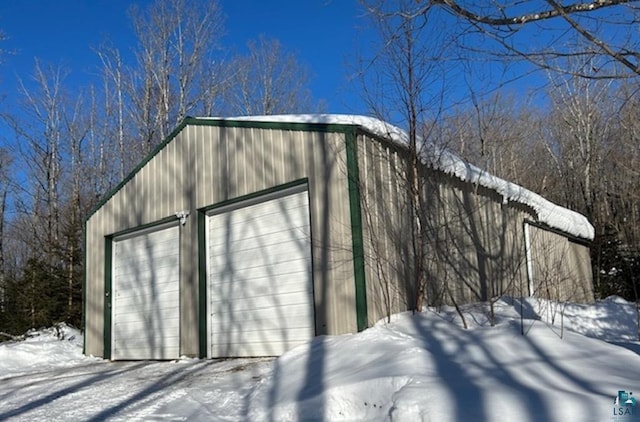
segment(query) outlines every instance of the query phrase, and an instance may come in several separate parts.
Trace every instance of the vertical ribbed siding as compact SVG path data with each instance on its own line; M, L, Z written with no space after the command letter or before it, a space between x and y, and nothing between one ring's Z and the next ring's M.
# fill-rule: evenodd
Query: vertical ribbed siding
M461 303L488 299L504 294L517 294L525 285L526 279L522 221L533 216L510 204L503 204L502 198L493 191L466 183L441 172L426 168L421 169L423 230L426 235L424 249L427 275L427 299L430 304L450 303L452 299ZM360 178L365 226L365 246L369 324L392 313L412 308L415 300L414 271L415 265L412 253L411 212L407 177L408 155L393 147L362 135L359 145Z
M104 284L101 282L95 283L90 280L104 280L104 249L100 245L100 241L104 242L104 238L99 235L99 231L91 231L87 229L86 236L86 243L85 247L87 252L85 267L85 334L85 354L98 356L102 356L103 349L102 342L103 333L104 299Z
M435 241L428 243L433 262L431 271L438 283L430 289L430 295L436 301L448 303L454 300L461 303L487 300L505 294L520 294L526 282L524 241L521 224L524 219L532 217L512 204L504 204L501 197L494 192L481 187L462 182L456 179L437 172L432 172L432 176L438 183L437 209L439 214L437 221L437 227L433 227Z
M362 201L362 213L364 237L364 247L367 290L368 325L370 325L392 313L396 313L410 308L413 304L413 291L411 270L410 245L411 238L408 229L408 198L403 170L407 164L395 149L365 135L360 135L358 139L358 157L360 169L360 189Z
M528 274L532 283L534 295L557 301L589 302L593 300L593 292L591 278L590 258L588 247L572 241L565 236L533 225L528 225L531 250L530 257L532 261L529 266L532 273Z
M588 246L575 241L569 240L569 253L570 259L568 263L569 267L574 269L572 276L571 284L568 288L578 292L574 297L578 297L582 294L581 302L591 303L594 299L593 276L590 251ZM564 300L571 300L570 297Z
M197 313L198 305L197 210L230 199L308 177L313 239L314 283L317 329L318 334L338 334L356 331L356 316L353 307L354 289L348 195L344 153L345 135L339 132L232 127L221 127L210 125L186 125L166 146L159 151L87 221L87 244L86 283L87 291L86 318L87 330L86 353L102 356L104 286L104 237L112 234L171 217L178 211L190 211L190 216L181 231L181 353L198 355L198 332Z
M181 226L180 245L180 304L181 308L180 317L180 354L190 356L199 356L198 341L199 337L198 326L199 321L198 292L198 257L197 244L198 238L196 205L197 201L197 183L199 167L197 161L197 154L199 150L200 143L194 131L188 129L188 125L177 137L175 144L180 151L181 162L176 163L179 169L181 184L181 189L174 192L181 197L182 206L172 212L187 211L189 215L184 225Z

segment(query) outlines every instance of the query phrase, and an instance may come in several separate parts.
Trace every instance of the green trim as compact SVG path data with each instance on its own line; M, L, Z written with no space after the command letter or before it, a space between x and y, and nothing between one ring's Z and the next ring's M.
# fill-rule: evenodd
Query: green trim
M198 243L198 279L199 295L198 299L199 339L199 358L203 359L207 357L208 353L207 346L208 328L207 295L207 260L206 237L206 214L203 210L199 210L197 217Z
M105 252L104 283L104 319L103 342L103 359L111 359L111 348L112 335L111 331L112 327L112 282L112 253L113 239L111 236L105 237Z
M170 142L187 126L192 119L187 117L167 136L163 142L153 149L151 153L143 160L114 188L105 195L101 201L88 212L86 220L89 220L93 214L94 214L103 206L121 189L150 161Z
M83 332L83 351L82 353L86 355L87 329L86 331L87 324L86 320L87 316L87 312L86 308L87 304L87 270L86 272L87 264L87 235L86 220L83 224L83 251L85 251L83 254L83 270L82 293L82 323L81 332Z
M254 192L227 200L222 201L200 209L205 214L220 208L249 200L259 198L274 193L298 186L304 185L308 185L308 178L304 178L278 185L262 190Z
M141 232L145 230L162 227L160 226L178 225L179 222L176 216L169 216L154 222L133 227L111 234L105 237L105 242L104 293L104 330L103 334L104 338L103 353L105 359L111 359L112 335L112 300L113 278L112 270L113 254L113 243L116 238L129 234Z
M139 225L129 228L110 234L111 238L118 238L125 235L135 233L141 232L148 229L154 229L164 225L178 225L179 223L178 218L174 215L172 216L165 217L160 220L144 224Z
M358 332L366 329L368 325L368 315L366 291L366 281L364 255L364 248L363 231L361 207L361 200L359 184L359 173L357 143L357 134L355 130L346 134L346 149L348 186L351 224L353 257L355 290L356 314Z
M265 121L217 119L216 119L188 118L188 124L196 126L210 126L236 128L257 128L262 129L287 130L325 132L350 133L355 128L360 126L353 124L339 124L317 123L310 122L306 123L302 122L287 122Z

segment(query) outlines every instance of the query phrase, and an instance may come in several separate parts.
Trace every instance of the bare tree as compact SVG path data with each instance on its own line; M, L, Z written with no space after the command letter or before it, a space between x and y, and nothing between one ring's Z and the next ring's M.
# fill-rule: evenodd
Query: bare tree
M640 339L640 279L638 275L640 267L640 194L638 190L638 181L640 177L640 118L638 112L637 85L627 82L618 89L617 97L623 103L616 116L616 126L613 133L599 174L605 190L601 200L602 222L601 234L596 245L598 271L593 275L599 282L601 296L615 294L635 301L638 326L638 335ZM609 98L616 98L611 92Z
M421 174L422 159L433 150L427 151L432 140L433 130L442 110L446 85L441 65L451 42L442 36L442 30L430 16L407 13L396 13L389 10L384 2L366 2L362 3L366 7L376 32L378 48L372 57L363 59L358 70L365 99L372 113L383 120L395 122L407 128L407 144L409 156L407 168L396 170L406 183L406 192L409 198L412 253L412 262L415 291L414 310L421 311L426 300L427 268L427 245L428 227L423 178ZM398 1L398 10L412 10L415 3L410 1Z
M26 203L28 207L24 211L32 215L41 223L33 226L34 233L39 242L45 245L45 249L39 249L45 253L47 262L53 262L53 245L58 244L59 237L61 173L63 169L63 112L64 103L63 82L68 71L62 68L43 64L36 60L33 78L34 89L21 80L20 87L24 102L23 110L25 117L18 120L9 114L5 116L19 140L20 152L29 171L28 175L33 184L29 189L32 196Z
M0 313L7 311L5 306L6 298L6 269L5 240L5 229L7 202L10 186L10 176L12 161L11 155L7 149L1 147L0 152Z
M86 199L83 194L92 184L90 174L91 163L86 161L87 154L85 150L91 127L90 114L86 112L86 105L83 99L85 96L81 94L77 96L74 102L70 104L63 115L63 128L66 140L67 169L63 183L64 207L64 217L61 222L61 243L59 249L64 264L63 275L66 280L66 311L65 320L78 324L81 313L82 245L82 233L84 216L93 202L93 198L89 198L90 203L85 203Z
M45 268L52 269L58 266L58 254L60 242L61 198L64 149L63 116L64 99L63 86L66 70L59 67L44 65L36 61L33 78L30 84L20 79L20 88L23 99L22 113L17 117L6 114L3 117L15 133L21 167L27 170L20 176L27 179L28 183L20 183L16 198L16 205L19 211L29 223L24 226L29 228L20 233L21 241L27 245L28 253L22 267L30 275L24 277L25 289L20 292L31 325L36 324L51 306L43 304L44 280L39 276ZM50 295L55 295L59 288L58 281L52 275L46 282Z
M231 114L248 115L269 115L293 112L304 112L315 111L308 86L310 78L308 69L296 59L295 54L286 51L277 39L269 39L262 35L256 40L252 40L247 43L248 54L237 57L234 61L229 96L229 106Z
M127 144L127 140L131 137L127 128L128 122L127 103L127 93L130 93L130 83L127 70L118 49L104 45L96 51L101 61L102 90L104 98L101 111L103 115L100 119L103 123L100 128L104 129L104 134L109 133L109 136L114 138L117 146L119 167L119 179L124 179L126 173L134 164L131 159L133 158L130 149ZM95 101L96 97L94 89L91 96L94 101L91 114L95 114L96 108ZM97 121L93 122L95 135L97 127Z
M538 153L536 149L541 142L540 133L540 124L543 114L525 100L516 98L515 94L499 92L485 100L472 95L470 106L457 108L442 119L439 123L442 138L446 139L446 146L455 151L460 157L486 171L502 178L522 184L536 192L544 192L548 180L544 177L532 177L540 164L530 158Z
M143 11L136 7L131 9L131 17L138 40L138 44L135 50L137 65L129 70L128 95L129 114L136 120L134 124L138 131L143 153L147 152L168 135L174 126L191 112L202 108L202 101L210 96L218 81L214 79L205 84L203 78L209 74L205 71L213 61L213 54L216 50L222 33L223 20L220 8L216 1L193 0L156 0L149 8ZM114 77L119 77L119 73L108 72ZM116 86L121 82L115 79Z
M64 320L80 325L81 316L81 264L82 220L85 209L81 200L87 173L84 166L85 142L88 131L88 122L81 94L72 101L64 85L67 71L60 67L44 65L37 60L31 82L20 81L21 91L24 100L21 113L3 116L15 135L18 148L17 157L24 172L17 176L15 201L20 217L14 220L29 229L15 232L19 239L13 240L25 245L25 253L19 266L21 270L14 280L25 282L25 291L13 290L28 311L30 326Z
M479 35L479 37L464 37L460 39L462 45L475 51L494 54L501 60L508 56L526 60L538 66L589 78L614 78L640 75L640 45L635 32L640 12L637 0L598 0L583 2L555 0L528 0L524 1L504 0L489 3L463 0L422 0L415 3L419 5L410 12L398 8L398 12L412 16L430 14L434 8L439 8L466 25L464 29L467 35ZM562 66L566 57L577 57L589 66L568 69ZM497 50L481 45L486 40L501 48Z
M602 209L598 206L603 193L601 169L608 142L614 122L615 110L610 101L611 81L597 81L578 78L559 78L550 89L550 96L553 106L550 116L548 147L549 155L553 160L566 183L564 203L584 214L598 225L602 219Z

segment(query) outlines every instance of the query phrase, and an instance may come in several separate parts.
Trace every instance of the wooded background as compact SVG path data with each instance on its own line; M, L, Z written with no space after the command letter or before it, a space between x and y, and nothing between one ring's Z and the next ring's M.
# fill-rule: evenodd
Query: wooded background
M638 23L640 19L635 0L568 4L551 0L516 2L392 1L361 1L377 46L369 56L354 52L353 82L372 114L407 129L416 158L434 145L445 146L484 170L523 186L588 217L597 230L591 253L597 298L615 294L631 300L638 299L640 140ZM83 223L89 211L186 117L327 112L308 87L311 71L275 39L263 37L248 42L248 53L229 57L219 36L223 33L222 10L217 2L200 0L158 0L146 9L131 8L130 16L137 38L133 62L126 62L118 48L105 44L95 50L101 62L100 83L73 90L66 86L67 69L36 60L29 84L18 79L22 100L20 107L0 116L11 129L12 142L0 146L0 332L19 334L30 328L65 321L78 327L82 326ZM483 90L481 69L505 69L523 62L546 82L533 92L523 92L509 82L514 78L505 72L504 84ZM463 76L455 87L442 76L452 63ZM544 33L541 43L523 43L519 37L529 37Z

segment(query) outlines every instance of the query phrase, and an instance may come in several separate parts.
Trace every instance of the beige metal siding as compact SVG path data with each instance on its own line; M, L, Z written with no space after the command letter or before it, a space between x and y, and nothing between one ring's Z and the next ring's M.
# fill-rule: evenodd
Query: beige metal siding
M485 301L506 294L519 294L526 285L526 260L522 222L533 216L512 203L503 203L502 199L497 193L481 187L466 183L437 171L430 171L432 183L437 183L438 196L430 199L437 202L434 207L437 212L437 227L430 227L432 232L437 234L437 242L429 242L432 259L436 264L432 272L438 283L430 289L431 296L436 303Z
M104 304L104 282L87 287L84 293L85 307L85 337L86 353L101 357L103 352L102 347ZM103 230L103 227L99 227L91 232L87 229L86 238L86 248L85 271L88 281L88 275L91 274L98 280L104 280L104 247L98 248L94 247L101 242L104 244L104 238L100 235L98 230ZM86 312L86 310L91 310L91 312ZM103 254L99 254L102 250Z
M403 173L404 165L403 157L390 145L383 144L365 135L360 135L357 143L364 245L368 325L372 325L377 321L391 314L410 309L414 303L415 289L413 282L411 236L409 223L410 205L406 187L406 178Z
M456 302L463 303L487 300L503 295L526 295L528 291L523 221L537 219L532 209L520 204L506 201L494 191L462 181L441 171L423 167L421 173L423 186L421 210L424 214L423 218L425 237L424 251L427 270L427 301L433 305ZM369 325L391 313L413 308L415 304L414 266L410 220L411 210L406 173L408 158L406 153L395 146L362 135L358 137L358 153L366 268ZM588 248L574 243L571 267L587 274Z
M181 237L181 354L194 355L198 352L197 300L198 296L197 241L197 209L303 178L308 178L313 241L314 289L317 334L338 334L356 331L356 323L348 188L345 163L345 134L306 131L187 125L87 221L86 306L86 353L102 357L103 339L105 236L145 224L149 224L171 216L180 211L191 212Z
M589 250L586 246L571 240L565 236L533 225L527 224L530 251L529 255L530 261L528 268L529 272L530 293L536 296L558 301L592 302L593 298L592 275Z

